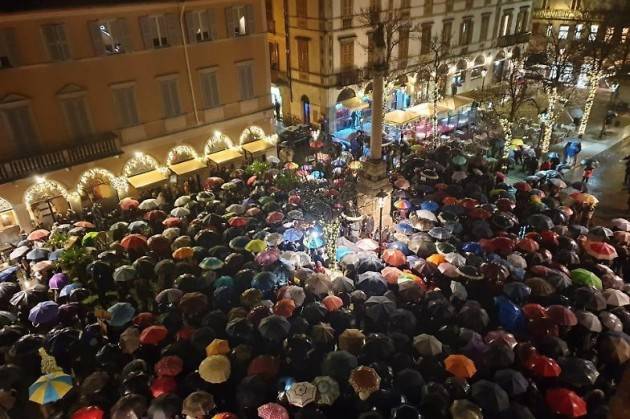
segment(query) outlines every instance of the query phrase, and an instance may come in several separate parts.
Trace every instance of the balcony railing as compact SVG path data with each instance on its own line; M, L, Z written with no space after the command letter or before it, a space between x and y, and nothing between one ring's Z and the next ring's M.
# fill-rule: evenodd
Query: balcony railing
M533 11L533 18L540 20L575 20L580 21L599 20L603 18L603 14L600 12L581 10L557 9L541 9Z
M349 69L341 70L337 75L337 87L341 88L342 87L359 83L361 81L362 73L361 69L355 68L351 68Z
M505 47L522 43L528 43L530 38L531 33L527 32L522 33L512 34L504 36L499 37L497 40L497 47Z
M108 134L107 138L83 144L70 148L7 161L0 163L0 183L4 183L34 175L35 174L48 172L79 164L117 155L123 154L119 144L119 139L112 134Z

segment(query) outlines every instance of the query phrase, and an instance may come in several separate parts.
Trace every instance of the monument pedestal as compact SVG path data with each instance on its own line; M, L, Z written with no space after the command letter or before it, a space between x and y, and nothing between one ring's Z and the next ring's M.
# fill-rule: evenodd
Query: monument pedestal
M381 160L371 160L363 164L358 184L358 204L360 213L364 215L370 215L374 218L375 231L378 229L380 208L378 207L376 195L381 191L390 194L392 188L387 175L385 162ZM385 200L385 204L383 208L383 227L384 229L392 224L391 211L391 198L388 196Z

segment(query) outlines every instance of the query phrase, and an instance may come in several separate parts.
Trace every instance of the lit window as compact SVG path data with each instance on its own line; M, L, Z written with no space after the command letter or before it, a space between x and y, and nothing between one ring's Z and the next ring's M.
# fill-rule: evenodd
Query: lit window
M569 30L569 26L567 25L562 25L559 27L558 38L559 39L567 39L568 37Z
M599 29L599 25L597 24L593 24L590 26L589 39L591 41L592 41L596 40L598 31Z
M553 26L552 24L548 24L546 28L546 32L545 33L546 37L551 37L553 33Z
M575 27L575 35L574 37L576 40L581 38L583 30L584 25L582 24L577 24Z
M605 42L611 42L614 36L615 32L615 28L613 27L608 27L606 30L605 38Z
M628 41L628 37L630 34L630 27L624 27L622 30L621 37L621 41L622 43L626 43Z
M227 8L227 14L228 36L234 37L248 35L254 33L254 22L253 5L239 5Z

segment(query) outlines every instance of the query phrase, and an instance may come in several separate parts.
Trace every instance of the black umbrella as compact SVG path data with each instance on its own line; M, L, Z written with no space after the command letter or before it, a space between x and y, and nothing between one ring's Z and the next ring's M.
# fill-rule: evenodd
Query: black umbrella
M526 392L529 385L529 383L522 373L513 369L503 369L495 372L493 380L505 390L509 395L514 396L522 394Z
M574 357L568 357L566 358L561 358L557 361L561 367L561 372L560 379L564 382L575 387L585 387L593 385L596 381L600 374L593 362L582 358Z
M532 214L527 219L527 223L531 226L538 231L550 230L555 226L551 218L545 215L541 214Z
M422 395L421 391L425 383L424 379L420 373L413 369L404 369L397 374L394 381L395 388L404 396L407 402L416 405L421 401Z
M506 368L512 365L515 359L515 355L513 351L509 346L499 342L495 342L490 345L488 349L483 355L484 360L487 367L494 369Z
M497 384L488 380L482 379L473 384L471 392L473 400L484 410L486 410L492 414L496 414L509 408L509 395Z
M366 316L378 324L385 323L390 315L396 309L396 305L393 301L388 298L384 296L373 296L367 299L365 304L366 308Z
M280 342L288 336L290 328L290 323L284 317L276 315L272 315L262 319L258 327L258 330L262 337L269 341Z
M328 353L324 359L321 366L322 374L330 376L340 383L346 383L352 370L357 367L358 363L356 357L350 353L345 351L334 351Z

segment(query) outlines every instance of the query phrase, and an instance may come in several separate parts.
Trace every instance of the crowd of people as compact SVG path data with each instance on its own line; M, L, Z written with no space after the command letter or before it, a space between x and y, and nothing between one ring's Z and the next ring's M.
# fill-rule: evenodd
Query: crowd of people
M390 174L391 209L380 222L373 200L360 200L354 191L359 165L347 151L306 165L274 160L258 173L239 169L206 179L205 190L171 199L123 199L114 213L96 220L90 215L32 232L13 248L0 274L0 418L69 418L73 419L190 418L364 418L630 418L630 311L630 221L614 219L605 226L591 225L597 201L579 185L567 185L559 173L546 170L510 186L481 153L465 153L456 142L429 151L409 152Z

